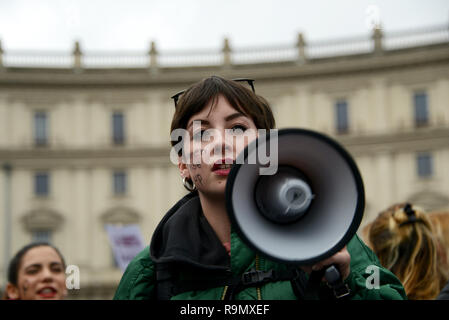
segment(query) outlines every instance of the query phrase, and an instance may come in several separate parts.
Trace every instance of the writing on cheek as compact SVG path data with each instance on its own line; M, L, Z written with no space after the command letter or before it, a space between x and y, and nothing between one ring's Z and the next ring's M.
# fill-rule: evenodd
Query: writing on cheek
M22 287L23 294L25 295L28 290L29 284L27 280L25 280Z
M200 174L198 174L194 176L193 180L196 185L200 185L204 184L202 182L202 178Z

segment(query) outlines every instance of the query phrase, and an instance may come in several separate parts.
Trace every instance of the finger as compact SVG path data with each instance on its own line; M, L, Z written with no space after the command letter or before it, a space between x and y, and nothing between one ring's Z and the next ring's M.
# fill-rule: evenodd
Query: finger
M312 266L312 271L317 271L325 268L333 264L337 265L338 268L342 274L342 278L345 279L349 274L349 270L350 256L345 246L344 248L329 258L325 260L321 261L316 264Z
M304 271L305 272L310 275L312 271L312 266L308 265L309 266L300 266L300 269Z

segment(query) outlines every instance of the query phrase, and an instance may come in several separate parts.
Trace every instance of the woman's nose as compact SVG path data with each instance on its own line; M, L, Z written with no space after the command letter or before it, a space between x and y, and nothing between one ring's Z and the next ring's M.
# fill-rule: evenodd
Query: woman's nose
M234 149L233 146L233 138L228 135L225 130L221 130L215 129L210 132L207 140L210 141L204 149L203 152L207 157L212 157L215 159L219 158L220 159L227 157L233 158L232 153Z
M48 268L43 268L42 273L42 275L43 281L47 281L45 282L52 281L54 279L54 275L52 271Z

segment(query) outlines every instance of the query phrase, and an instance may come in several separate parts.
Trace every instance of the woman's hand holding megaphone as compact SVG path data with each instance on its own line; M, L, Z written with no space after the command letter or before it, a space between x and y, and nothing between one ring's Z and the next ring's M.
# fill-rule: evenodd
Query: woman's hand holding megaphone
M316 271L321 270L331 265L335 265L337 266L343 281L349 276L350 272L350 264L351 258L346 246L338 252L332 256L311 266L301 266L300 268L304 271L310 275L312 271ZM325 280L324 278L323 276L323 280Z

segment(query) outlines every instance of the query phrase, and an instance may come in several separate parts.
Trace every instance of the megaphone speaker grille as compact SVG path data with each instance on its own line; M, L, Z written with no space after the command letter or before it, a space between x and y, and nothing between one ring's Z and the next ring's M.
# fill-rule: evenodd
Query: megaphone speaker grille
M259 211L268 219L276 223L291 223L302 217L310 207L313 196L312 191L303 174L295 168L290 166L280 166L274 175L264 175L260 176L255 188L255 198Z

